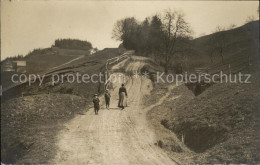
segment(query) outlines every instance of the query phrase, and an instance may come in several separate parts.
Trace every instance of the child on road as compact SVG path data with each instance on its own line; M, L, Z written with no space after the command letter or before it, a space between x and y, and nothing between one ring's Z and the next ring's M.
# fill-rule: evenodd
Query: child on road
M106 89L105 94L105 98L106 108L109 109L110 101L111 96L108 90L109 89Z
M99 105L99 103L100 101L97 94L95 94L93 99L94 107L94 111L97 116L100 106Z

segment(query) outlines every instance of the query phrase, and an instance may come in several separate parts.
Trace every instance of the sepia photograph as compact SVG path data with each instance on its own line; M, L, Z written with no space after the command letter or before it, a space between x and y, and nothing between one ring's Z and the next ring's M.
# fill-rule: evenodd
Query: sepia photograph
M55 164L68 165L72 164L113 165L145 165L206 164L260 164L260 76L259 21L259 1L183 0L125 0L0 0L1 12L0 23L1 77L1 164Z

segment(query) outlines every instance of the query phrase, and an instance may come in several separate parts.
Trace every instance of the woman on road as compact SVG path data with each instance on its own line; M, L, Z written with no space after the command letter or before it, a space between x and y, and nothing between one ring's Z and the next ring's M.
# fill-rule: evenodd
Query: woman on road
M118 107L122 108L120 109L123 110L127 105L127 101L126 100L127 94L126 87L125 89L124 85L123 83L119 89L119 102Z

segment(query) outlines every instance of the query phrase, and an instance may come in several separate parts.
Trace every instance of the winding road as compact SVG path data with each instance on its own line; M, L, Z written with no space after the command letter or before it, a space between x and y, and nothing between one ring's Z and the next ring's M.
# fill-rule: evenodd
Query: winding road
M149 94L152 89L152 84L151 80L140 76L141 77L127 77L127 80L125 84L128 92L128 107L122 111L117 107L118 99L118 90L121 84L118 82L113 83L113 89L111 89L111 106L110 110L104 109L104 103L101 101L101 110L99 111L99 115L95 115L93 108L89 109L84 115L79 115L65 125L67 129L63 129L57 136L58 141L57 145L58 149L57 153L52 163L59 164L177 164L172 160L163 152L164 151L154 144L156 141L154 131L148 124L146 117L146 114L149 109L149 107L144 108L142 102L142 96ZM129 69L135 69L140 67L140 63L133 63ZM100 100L104 100L103 96L101 96Z

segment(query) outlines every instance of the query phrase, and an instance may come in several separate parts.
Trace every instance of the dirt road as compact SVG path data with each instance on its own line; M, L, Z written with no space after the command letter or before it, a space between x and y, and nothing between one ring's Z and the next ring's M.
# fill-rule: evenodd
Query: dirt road
M114 90L111 91L112 96L111 101L111 106L110 110L105 109L103 102L98 115L95 115L93 109L88 110L85 115L79 115L66 125L66 129L60 132L58 136L58 153L52 163L65 164L176 164L157 146L153 144L156 142L154 132L150 126L149 128L146 118L146 113L150 108L142 108L142 97L150 92L152 88L151 80L141 77L136 78L132 77L127 77L126 87L128 91L128 106L125 110L121 110L117 107L118 99L118 90L121 83L114 83L113 86ZM103 96L99 99L104 100Z

